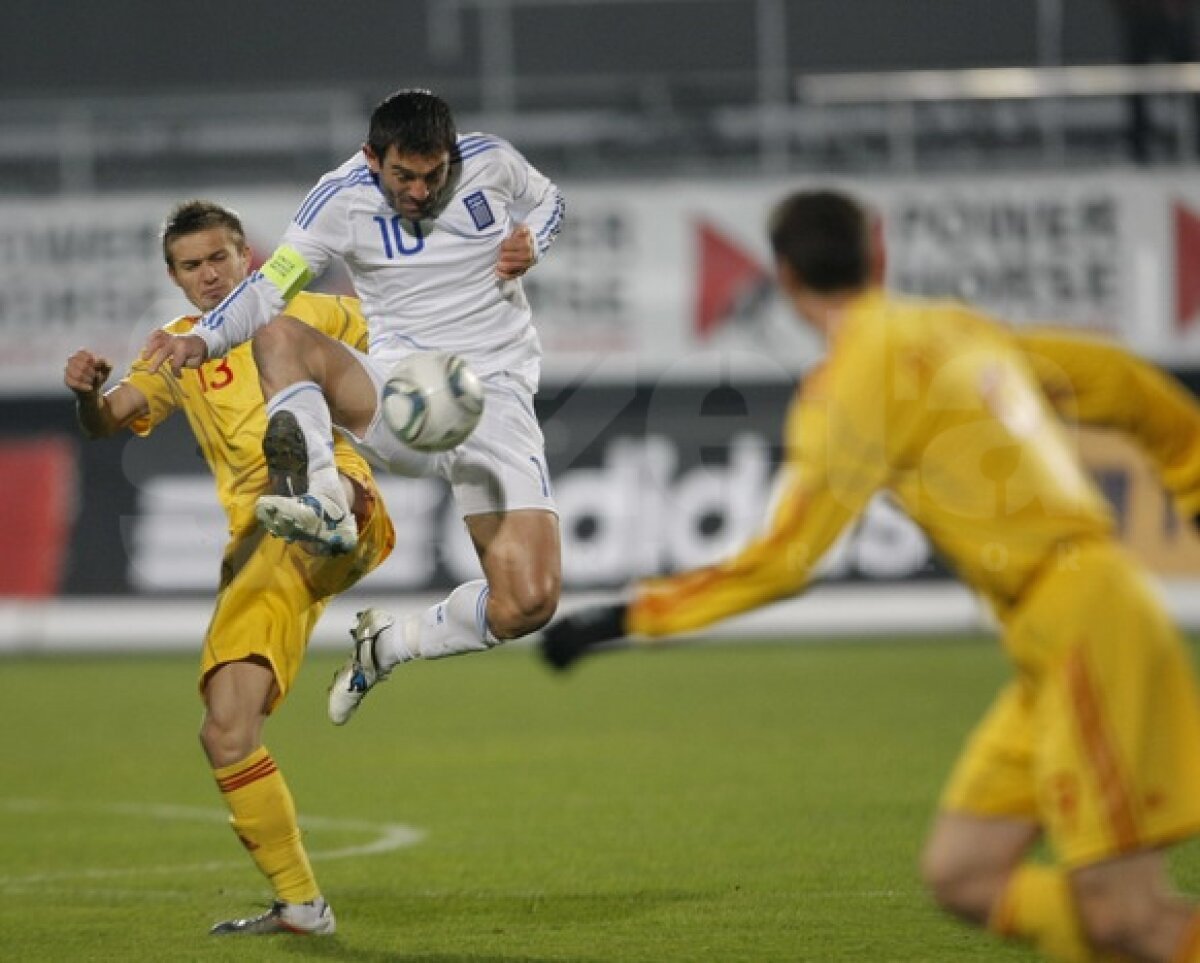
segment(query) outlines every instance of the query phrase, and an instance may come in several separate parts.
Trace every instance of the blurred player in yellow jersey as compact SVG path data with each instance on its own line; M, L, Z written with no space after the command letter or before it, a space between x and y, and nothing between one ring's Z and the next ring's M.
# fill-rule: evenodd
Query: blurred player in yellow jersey
M544 631L543 654L561 668L595 645L620 636L660 637L689 631L801 591L822 555L877 491L888 490L966 580L993 604L1016 673L971 737L947 785L923 855L923 874L936 899L949 911L1005 936L1032 941L1049 959L1200 963L1200 916L1169 884L1163 847L1200 832L1200 700L1188 653L1140 569L1114 541L1109 510L1084 472L1059 417L1123 428L1147 449L1187 517L1200 516L1200 406L1171 379L1112 345L1065 335L1018 335L961 304L896 298L873 285L868 216L852 198L830 191L789 196L774 212L770 234L782 290L792 305L829 342L826 362L806 380L788 415L781 496L763 533L732 558L711 567L636 583L629 603L570 613ZM1028 857L1044 835L1054 862L1039 864Z
M262 742L263 722L293 686L313 628L331 596L348 589L389 555L395 535L368 466L343 439L335 441L335 460L361 534L355 551L334 557L313 554L299 544L265 536L254 515L255 501L271 487L285 488L296 467L286 450L264 451L265 406L249 344L220 359L174 376L165 367L152 374L138 361L115 387L102 391L112 364L84 349L73 354L66 364L64 384L76 394L79 425L88 437L106 437L124 428L144 437L176 410L182 410L216 479L218 495L228 517L230 540L224 552L215 609L202 646L200 689L205 708L200 738L231 816L231 826L275 891L273 907L261 916L216 924L213 933L334 932L336 920L319 890L300 836L294 802L281 773ZM163 250L170 276L199 313L211 309L248 276L251 255L237 214L207 201L191 201L174 208L163 226ZM287 305L287 313L336 338L365 350L366 328L354 299L303 293ZM178 318L165 327L174 332L189 331L199 316Z

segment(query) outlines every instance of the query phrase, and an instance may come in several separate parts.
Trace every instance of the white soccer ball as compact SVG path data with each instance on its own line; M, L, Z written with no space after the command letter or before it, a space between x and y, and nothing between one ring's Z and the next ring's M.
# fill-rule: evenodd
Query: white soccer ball
M484 391L480 380L460 356L447 352L421 352L406 357L393 368L385 384L382 397L383 416L389 427L406 445L420 452L440 452L456 447L468 437L480 420L484 405Z

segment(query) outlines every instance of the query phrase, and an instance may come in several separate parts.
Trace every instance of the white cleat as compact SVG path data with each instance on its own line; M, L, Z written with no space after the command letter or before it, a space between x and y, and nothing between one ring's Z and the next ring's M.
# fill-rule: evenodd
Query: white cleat
M375 648L383 633L392 629L395 622L394 617L381 609L371 608L357 614L357 621L351 632L354 643L351 657L334 675L328 694L328 714L332 723L339 726L345 724L356 710L369 690L378 682L385 680L391 671L380 668Z
M322 554L339 555L351 552L357 546L357 526L353 513L335 503L333 499L324 495L308 493L297 496L269 495L262 496L257 500L255 514L260 524L271 534L291 542L297 541L311 544Z
M330 935L336 932L336 921L331 908L324 898L318 896L315 900L305 903L290 903L276 901L268 911L255 917L229 920L214 925L209 932L213 935L226 935L235 934L264 935L278 933L291 933L307 935Z

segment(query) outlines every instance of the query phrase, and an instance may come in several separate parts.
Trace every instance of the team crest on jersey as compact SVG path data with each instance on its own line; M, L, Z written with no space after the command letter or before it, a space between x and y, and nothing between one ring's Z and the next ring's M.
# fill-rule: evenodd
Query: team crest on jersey
M467 195L463 200L472 218L477 230L484 230L495 223L495 217L482 190Z

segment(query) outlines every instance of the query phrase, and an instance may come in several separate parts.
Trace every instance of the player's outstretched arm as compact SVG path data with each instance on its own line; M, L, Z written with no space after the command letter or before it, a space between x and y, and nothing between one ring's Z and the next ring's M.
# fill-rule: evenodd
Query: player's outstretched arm
M626 636L626 615L628 607L625 603L589 606L555 620L541 632L540 652L548 664L558 670L565 670L585 655Z

